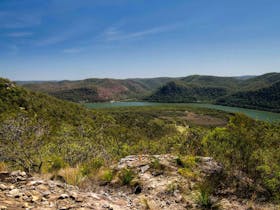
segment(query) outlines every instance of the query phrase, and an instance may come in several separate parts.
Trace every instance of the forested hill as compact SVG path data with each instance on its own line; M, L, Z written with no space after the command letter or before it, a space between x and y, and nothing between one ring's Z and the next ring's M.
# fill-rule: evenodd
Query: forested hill
M147 98L147 100L157 102L175 102L179 103L184 102L210 101L214 101L217 98L226 95L228 91L227 88L217 87L211 87L185 84L181 81L172 81L162 87L157 91L153 94Z
M279 112L278 103L279 105L278 93L274 90L278 87L273 85L280 81L280 73L269 73L259 76L231 77L203 76L195 75L179 78L171 78L165 77L161 78L139 79L126 79L122 80L114 79L90 79L74 81L59 81L20 83L23 87L36 91L47 93L58 98L75 102L98 102L116 100L144 100L156 102L199 102L216 103L224 105L240 106L244 107L261 109L275 111Z
M250 91L238 92L229 96L222 98L217 101L218 104L225 105L243 107L247 108L260 109L277 112L280 112L280 82L278 82L267 88L262 88L255 91Z
M88 110L77 104L65 101L60 100L42 93L33 92L21 87L17 86L12 82L6 79L0 78L0 113L1 117L14 115L21 114L32 117L37 116L43 119L49 123L55 122L59 120L62 123L77 123L84 119L87 116L91 114Z
M12 167L24 169L26 171L51 171L54 163L57 168L57 164L61 164L62 159L68 164L76 164L91 158L95 156L97 149L96 142L100 145L97 139L97 135L101 135L107 124L111 125L113 120L107 120L105 114L99 114L85 108L81 105L74 103L58 99L41 93L29 91L22 87L19 87L9 80L0 78L0 118L1 122L0 127L0 163L5 162L10 163Z
M170 82L160 88L150 96L146 98L148 101L163 102L202 102L215 103L223 105L237 106L241 107L261 109L270 111L279 112L280 96L279 86L280 80L280 73L269 73L255 77L249 77L248 79L232 77L225 77L203 76L196 75L183 78L174 82Z
M34 91L38 91L50 94L58 98L67 100L75 102L98 102L114 100L138 99L149 95L158 88L170 81L175 79L173 78L154 78L150 79L126 79L122 80L114 79L91 79L72 81L66 81L32 82L17 82L27 88Z

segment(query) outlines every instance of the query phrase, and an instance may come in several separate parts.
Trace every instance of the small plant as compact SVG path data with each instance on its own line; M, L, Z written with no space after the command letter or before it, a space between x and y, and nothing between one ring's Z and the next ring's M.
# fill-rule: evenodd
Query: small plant
M211 209L212 205L212 204L209 193L208 192L208 191L204 189L200 189L200 191L198 197L198 203L202 208L207 209Z
M151 210L151 208L147 199L148 198L142 198L141 201L145 210Z
M195 167L197 160L198 159L194 156L187 156L183 157L179 157L175 159L177 160L175 160L178 166L185 168L190 168L190 169L194 167Z
M98 176L100 181L107 183L111 182L113 178L113 173L111 169L102 169L104 170L100 170Z
M54 172L56 175L58 171L66 166L66 165L62 158L60 157L56 157L58 156L54 157L53 157L51 161L50 160L51 164L49 168L49 172Z
M156 158L155 157L151 163L151 168L157 170L163 170L164 168L164 166L160 163L159 159Z
M72 167L67 167L63 169L62 169L57 173L64 178L67 184L73 185L77 185L82 181L83 177L83 176L80 172L80 171L79 167L71 168Z
M95 158L87 162L82 164L81 168L81 172L84 176L88 175L93 172L99 169L104 165L104 161L102 159L98 158Z
M184 164L181 158L179 157L178 156L175 160L177 165L181 167L184 167Z
M134 176L133 170L132 172L130 169L123 169L120 173L119 179L120 178L122 184L125 185L129 185L132 180L133 180Z
M171 194L175 192L177 190L178 190L179 187L177 183L176 182L172 182L168 184L166 190L167 193Z
M186 178L190 178L193 179L197 178L197 173L193 172L191 169L187 168L180 168L179 170L178 168L178 173L182 176Z
M206 180L199 184L198 188L199 192L197 199L197 203L204 209L216 209L216 207L214 207L212 200L211 202L211 197L210 197L213 191L213 187L211 182L208 180Z
M0 171L7 171L8 169L8 167L6 163L4 162L0 162Z

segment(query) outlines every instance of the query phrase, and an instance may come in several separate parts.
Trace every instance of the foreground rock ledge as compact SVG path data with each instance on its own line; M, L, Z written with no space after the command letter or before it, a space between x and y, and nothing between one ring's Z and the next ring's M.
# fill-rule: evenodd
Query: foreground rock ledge
M197 196L196 192L194 188L195 184L206 176L221 172L222 167L211 158L205 157L197 157L197 166L194 172L200 174L195 179L181 176L178 172L178 166L176 162L177 157L170 155L159 155L155 156L145 155L139 156L129 156L120 160L119 164L112 167L117 171L124 168L132 170L135 174L135 181L136 185L130 187L117 185L115 180L105 186L89 187L86 191L74 186L69 185L57 181L45 180L38 177L32 177L21 171L7 172L0 172L0 210L9 209L36 209L40 210L69 209L78 209L82 210L91 209L112 209L116 210L137 209L171 209L175 210L186 209L202 209L196 202ZM217 197L215 198L221 209L256 209L278 209L280 208L272 205L259 205L244 201L241 202L230 198ZM157 164L155 167L155 159Z

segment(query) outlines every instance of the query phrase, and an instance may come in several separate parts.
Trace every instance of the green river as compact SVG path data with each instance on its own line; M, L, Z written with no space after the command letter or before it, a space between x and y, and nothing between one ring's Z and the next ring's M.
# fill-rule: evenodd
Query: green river
M117 102L109 103L111 102L108 102L104 103L92 103L84 104L89 108L97 109L100 108L104 108L123 107L127 107L148 106L160 106L164 105L175 106L182 106L199 107L203 108L214 109L224 111L226 112L237 113L237 112L246 114L246 115L255 119L269 121L271 122L280 121L280 113L276 113L258 110L248 109L236 107L224 106L211 104L195 103L190 103L174 104L168 103L170 104L162 103L142 102Z

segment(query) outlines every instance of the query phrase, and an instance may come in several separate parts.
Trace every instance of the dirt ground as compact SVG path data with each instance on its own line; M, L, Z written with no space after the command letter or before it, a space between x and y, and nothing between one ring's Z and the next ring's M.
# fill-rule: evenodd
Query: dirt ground
M197 114L195 113L186 111L185 114L184 119L192 123L197 125L210 126L222 126L228 123L227 122L225 119L223 119L219 118L208 115Z

